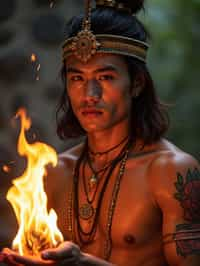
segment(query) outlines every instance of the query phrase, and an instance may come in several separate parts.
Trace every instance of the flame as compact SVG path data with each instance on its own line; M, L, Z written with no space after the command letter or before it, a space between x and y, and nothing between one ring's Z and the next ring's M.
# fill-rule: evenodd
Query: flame
M32 53L30 58L32 63L36 63L37 62L37 58L36 54ZM41 65L39 62L36 66L36 71L39 73L41 66ZM37 80L35 81L39 81L40 79L39 74L37 74L35 79Z
M5 173L9 173L11 169L10 168L8 165L3 165L3 167L2 168Z
M27 167L22 175L13 181L13 185L9 190L6 197L13 207L19 227L17 234L12 244L13 249L19 252L20 255L38 255L43 250L47 248L55 247L63 241L63 237L57 226L57 216L54 210L52 208L48 214L47 207L47 197L44 191L43 177L46 175L45 166L50 163L55 167L57 163L57 154L52 148L43 143L37 142L30 144L26 141L25 132L31 127L31 120L27 118L25 109L20 109L17 114L21 119L21 129L18 142L18 152L21 156L25 156L27 159Z
M37 59L36 55L33 53L32 52L31 58L31 62L35 62Z

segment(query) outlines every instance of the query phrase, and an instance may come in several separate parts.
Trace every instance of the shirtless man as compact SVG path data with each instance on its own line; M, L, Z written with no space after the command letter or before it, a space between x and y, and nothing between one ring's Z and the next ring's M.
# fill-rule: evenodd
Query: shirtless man
M26 265L86 265L107 266L111 265L126 266L196 266L200 264L200 168L198 162L191 156L182 151L163 138L168 126L166 114L156 95L153 84L144 62L144 55L145 47L139 43L135 43L132 47L133 56L132 61L115 50L109 53L99 51L93 54L89 51L88 36L74 41L75 53L66 52L64 44L64 63L63 74L66 86L60 108L66 107L64 115L58 122L58 134L63 137L87 135L85 139L78 145L65 152L59 156L59 165L55 168L49 168L46 180L46 188L50 207L54 208L58 215L58 224L65 237L66 241L57 248L43 252L41 260L19 256L11 251L11 260ZM142 6L141 1L132 1L122 10L117 6L109 7L105 6L107 1L97 1L98 7L92 13L93 34L116 34L144 42L146 41L146 32L135 16L130 16L127 11L138 11ZM77 17L70 22L69 37L76 36L81 29L81 19ZM127 45L123 46L118 35L121 50L127 55ZM130 26L134 27L128 34Z

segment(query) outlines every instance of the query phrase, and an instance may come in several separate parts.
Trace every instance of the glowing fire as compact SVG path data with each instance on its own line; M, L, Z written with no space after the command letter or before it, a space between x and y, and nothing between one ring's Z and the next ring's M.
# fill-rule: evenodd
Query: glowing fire
M27 159L27 167L22 176L21 176L13 181L13 185L9 190L7 194L7 199L11 204L15 213L19 227L17 234L13 242L13 249L17 251L22 255L39 255L40 252L46 248L55 247L63 241L63 237L57 226L57 216L54 210L52 208L48 214L47 207L47 197L44 191L43 177L46 175L45 166L50 163L55 167L57 163L57 154L52 148L43 143L37 142L30 144L26 141L25 135L25 131L29 130L31 123L30 119L27 117L24 109L20 109L17 114L21 119L21 130L18 142L18 151L21 156L25 156Z
M31 57L31 62L35 62L37 59L36 55L34 54L32 54Z
M10 169L8 165L4 165L2 168L5 173L9 173L10 171Z

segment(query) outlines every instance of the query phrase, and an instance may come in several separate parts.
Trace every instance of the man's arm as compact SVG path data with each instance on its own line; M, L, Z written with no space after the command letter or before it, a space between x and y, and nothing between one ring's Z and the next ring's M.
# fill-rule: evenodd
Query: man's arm
M153 189L156 201L163 213L163 246L165 255L170 266L200 266L200 167L197 161L189 155L180 152L176 154L167 154L156 160L152 165L151 174L154 185Z
M42 256L31 256L27 255L21 256L18 252L5 248L0 254L0 261L4 262L8 265L12 265L41 266L48 266L63 265L70 266L74 265L87 266L117 266L106 261L86 253L82 252L77 245L70 241L65 241L60 245L56 248L49 249L45 250L40 254Z

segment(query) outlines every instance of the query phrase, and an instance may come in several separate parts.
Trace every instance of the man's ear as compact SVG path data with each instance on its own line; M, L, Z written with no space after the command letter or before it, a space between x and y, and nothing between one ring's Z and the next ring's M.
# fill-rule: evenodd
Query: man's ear
M136 75L132 83L132 88L131 93L132 97L137 98L140 94L145 86L145 78L143 74L144 73L140 73L136 74Z

